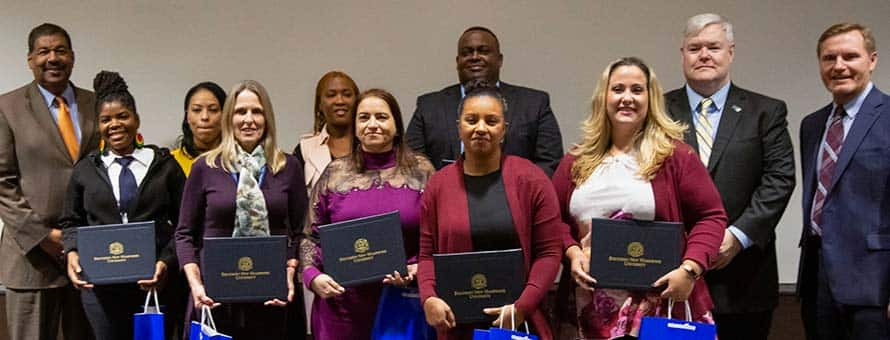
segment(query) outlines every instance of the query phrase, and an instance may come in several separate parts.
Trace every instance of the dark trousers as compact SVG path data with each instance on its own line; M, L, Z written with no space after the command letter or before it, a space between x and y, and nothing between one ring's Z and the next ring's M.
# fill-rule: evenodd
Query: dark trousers
M286 323L287 331L287 340L305 340L307 336L307 325L304 306L304 295L300 285L295 288L295 295L292 302L288 303L286 310L287 319Z
M890 321L887 316L887 305L877 306L857 306L841 304L834 299L827 276L822 265L821 250L811 250L810 254L819 252L819 256L813 256L814 260L808 261L807 265L815 265L814 272L810 277L816 277L815 293L801 298L801 306L807 340L847 340L858 339L881 340L890 340Z
M133 315L143 310L144 299L147 293L141 290L134 284L120 284L118 285L97 286L91 289L82 289L81 296L84 310L97 340L130 339L133 335Z
M6 310L9 339L16 340L54 340L59 339L60 330L64 340L73 340L92 339L89 325L85 319L78 291L69 285L65 287L33 290L24 290L7 288L6 295Z
M287 315L286 307L266 306L261 303L224 303L210 311L218 332L231 336L234 340L245 339L286 339L287 331L286 327ZM194 304L190 303L188 308L190 316L190 321L200 321L201 313L200 309L195 309ZM186 328L183 339L188 339L190 330Z
M715 314L714 316L717 327L718 338L721 340L767 340L772 322L773 310L747 313L727 314Z

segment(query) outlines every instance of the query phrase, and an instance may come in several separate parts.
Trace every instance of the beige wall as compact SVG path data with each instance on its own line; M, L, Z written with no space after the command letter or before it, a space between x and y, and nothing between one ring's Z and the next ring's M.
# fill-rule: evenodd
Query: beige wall
M504 56L503 80L549 91L567 146L579 138L578 123L586 114L597 76L609 61L628 54L642 57L654 67L668 90L683 85L679 54L680 32L687 17L707 10L727 15L735 24L736 50L733 79L741 86L788 101L790 129L796 145L798 125L803 116L828 103L829 97L818 79L814 43L823 29L836 21L855 20L873 27L879 51L890 46L890 2L883 0L851 1L610 1L376 1L371 8L365 1L120 1L5 1L0 12L0 91L5 92L33 79L26 63L26 36L31 27L46 21L62 25L71 33L77 60L73 80L79 86L90 87L92 78L102 68L121 72L130 85L142 117L142 132L148 143L171 144L178 134L184 91L198 81L213 80L228 88L239 79L254 78L268 87L278 114L279 142L290 151L299 135L311 129L311 113L315 82L327 69L343 69L353 76L362 88L381 87L391 90L400 101L407 121L414 109L416 95L455 83L454 57L459 32L472 25L487 25L499 35ZM778 229L781 282L795 282L801 214L799 187ZM890 91L888 62L880 62L874 77L878 86Z

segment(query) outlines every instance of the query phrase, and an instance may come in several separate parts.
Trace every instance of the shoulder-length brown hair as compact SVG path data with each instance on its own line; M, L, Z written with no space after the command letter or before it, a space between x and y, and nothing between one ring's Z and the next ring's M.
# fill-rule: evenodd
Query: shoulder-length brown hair
M218 147L206 153L205 161L208 166L215 168L215 163L218 158L223 169L231 173L235 171L233 165L236 161L237 155L236 141L234 135L233 116L237 98L243 91L248 91L257 95L263 108L265 120L265 131L261 142L267 159L267 165L273 174L284 168L286 163L286 157L277 145L275 118L273 107L267 91L260 83L254 80L244 80L232 87L223 107L221 122L221 141Z
M582 142L571 153L577 157L572 167L572 180L577 185L583 183L602 162L612 145L612 127L607 112L607 98L610 77L613 71L622 66L638 67L647 78L648 112L641 128L634 136L633 147L637 153L640 166L639 176L646 180L652 180L663 162L674 151L674 141L681 140L686 127L680 123L674 121L667 116L665 109L662 89L653 70L637 57L625 57L612 62L603 72L593 95L591 115L582 123Z
M412 150L406 144L404 137L405 128L400 108L396 99L391 93L383 89L376 88L372 88L361 93L356 100L355 105L356 114L354 116L352 129L354 133L353 141L354 149L351 156L356 166L359 173L363 173L366 169L364 162L364 152L362 149L361 142L357 136L359 132L356 125L357 117L357 109L360 103L364 100L371 97L379 98L387 103L392 114L396 128L395 135L393 138L393 147L396 151L396 165L400 171L406 171L416 165L417 161Z

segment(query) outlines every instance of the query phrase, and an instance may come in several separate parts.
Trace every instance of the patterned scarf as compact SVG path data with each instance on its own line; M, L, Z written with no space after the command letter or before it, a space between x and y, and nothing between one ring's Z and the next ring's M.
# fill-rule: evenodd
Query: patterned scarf
M238 153L235 169L239 172L236 195L236 219L232 237L254 237L270 235L267 209L263 193L260 189L258 181L262 170L266 163L263 147L259 145L250 153L246 152L238 144L237 149Z

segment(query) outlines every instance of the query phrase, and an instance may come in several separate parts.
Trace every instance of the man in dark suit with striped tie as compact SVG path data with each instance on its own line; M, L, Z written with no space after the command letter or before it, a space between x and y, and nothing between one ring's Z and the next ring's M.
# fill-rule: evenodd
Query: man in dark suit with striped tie
M802 201L803 215L802 247L798 285L807 339L890 339L890 231L890 97L878 89L871 79L878 57L873 36L868 28L859 24L841 23L829 27L820 37L817 46L821 79L832 96L832 102L804 118L801 123L800 138L803 191Z
M697 150L720 194L729 222L716 261L705 276L715 306L714 315L720 339L767 340L773 312L778 303L778 279L775 229L786 207L794 188L794 173L793 150L786 120L787 109L784 102L740 88L730 81L730 68L734 54L732 24L723 16L708 13L694 16L688 20L681 49L686 86L666 94L666 105L671 117L689 126L684 141Z

